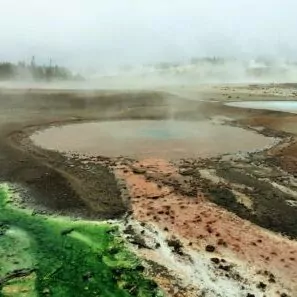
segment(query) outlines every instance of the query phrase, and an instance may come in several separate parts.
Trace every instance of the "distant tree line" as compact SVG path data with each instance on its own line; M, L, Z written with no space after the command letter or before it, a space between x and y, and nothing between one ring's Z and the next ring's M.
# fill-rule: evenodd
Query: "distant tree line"
M43 65L36 65L34 57L33 56L31 63L27 64L24 62L20 62L16 64L8 62L0 62L0 80L15 80L32 79L38 81L44 81L65 80L84 80L80 75L75 75L69 70L67 68L56 65L52 66L51 63L47 66Z

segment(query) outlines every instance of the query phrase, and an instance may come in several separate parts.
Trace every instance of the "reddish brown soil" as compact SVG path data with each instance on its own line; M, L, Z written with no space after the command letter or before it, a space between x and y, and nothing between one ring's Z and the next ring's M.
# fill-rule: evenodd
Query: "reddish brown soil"
M147 177L143 174L137 174L128 168L124 170L118 170L117 173L126 180L132 199L132 207L135 218L144 222L154 222L161 228L172 234L178 235L186 240L193 248L200 249L204 249L206 245L210 244L216 246L216 251L224 257L243 260L247 265L251 265L257 270L268 271L274 274L278 280L290 288L297 288L294 282L297 278L297 273L296 269L297 261L297 243L279 235L274 234L268 231L239 218L235 215L207 201L202 192L198 191L197 196L193 197L182 196L176 193L173 188L166 186L162 186L151 179L147 181ZM151 160L144 160L134 165L144 170L144 168L151 178L155 173L159 178L160 174L178 176L177 168L163 160Z

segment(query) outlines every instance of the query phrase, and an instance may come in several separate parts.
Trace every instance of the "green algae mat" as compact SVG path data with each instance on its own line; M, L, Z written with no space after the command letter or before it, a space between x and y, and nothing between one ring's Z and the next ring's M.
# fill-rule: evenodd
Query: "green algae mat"
M31 211L18 208L12 203L13 195L8 186L0 184L0 296L26 297L37 296L77 296L129 296L150 297L163 295L154 282L146 278L143 274L143 267L135 255L128 251L118 233L117 227L106 223L101 223L81 221L74 221L67 218L61 218L39 215L35 215Z

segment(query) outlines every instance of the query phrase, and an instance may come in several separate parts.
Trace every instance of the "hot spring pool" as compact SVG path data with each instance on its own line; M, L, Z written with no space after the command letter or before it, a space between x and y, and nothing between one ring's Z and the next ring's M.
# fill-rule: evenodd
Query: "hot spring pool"
M53 127L37 132L30 137L37 146L48 149L68 153L76 153L92 155L100 155L112 157L121 156L127 156L139 158L152 157L160 157L170 159L185 157L206 157L226 153L233 153L239 151L250 151L263 148L273 144L274 139L258 134L254 132L231 126L216 124L211 121L202 121L198 122L184 121L156 120L129 120L125 121L111 121L73 124L57 127Z

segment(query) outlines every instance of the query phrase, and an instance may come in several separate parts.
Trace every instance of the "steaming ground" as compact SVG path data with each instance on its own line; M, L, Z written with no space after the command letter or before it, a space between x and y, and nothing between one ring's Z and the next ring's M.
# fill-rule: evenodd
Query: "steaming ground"
M296 116L282 112L248 109L225 106L224 102L280 99L295 100L295 85L224 85L192 86L159 87L160 91L121 90L98 91L82 90L78 91L37 89L1 89L0 96L0 176L1 180L20 184L29 189L30 194L24 197L23 204L33 206L37 212L57 213L94 219L123 218L122 229L130 244L149 264L147 269L169 296L296 296L296 260L297 216L296 143ZM71 153L63 154L36 146L30 138L35 132L53 126L86 122L152 120L176 120L196 122L212 120L217 123L230 125L261 138L270 138L276 140L266 148L264 144L251 153L234 152L221 155L220 150L215 156L183 157L171 161L161 156L137 157L86 155ZM75 135L67 134L64 138L73 141ZM120 141L115 148L121 152Z
M297 71L296 63L287 61L274 60L268 61L262 61L238 59L198 59L195 61L180 63L164 63L139 66L122 67L117 67L112 70L105 70L104 68L91 72L86 71L84 74L84 79L72 81L59 80L55 80L47 82L40 81L36 82L32 76L20 76L18 80L8 81L0 81L0 88L6 88L29 89L47 89L98 90L141 90L148 89L153 90L165 88L167 92L169 88L177 89L182 88L184 92L189 90L201 91L205 89L209 92L209 85L231 84L241 85L245 86L252 83L257 84L270 84L274 82L287 84L289 83L294 84L296 79ZM241 92L237 88L235 92Z

